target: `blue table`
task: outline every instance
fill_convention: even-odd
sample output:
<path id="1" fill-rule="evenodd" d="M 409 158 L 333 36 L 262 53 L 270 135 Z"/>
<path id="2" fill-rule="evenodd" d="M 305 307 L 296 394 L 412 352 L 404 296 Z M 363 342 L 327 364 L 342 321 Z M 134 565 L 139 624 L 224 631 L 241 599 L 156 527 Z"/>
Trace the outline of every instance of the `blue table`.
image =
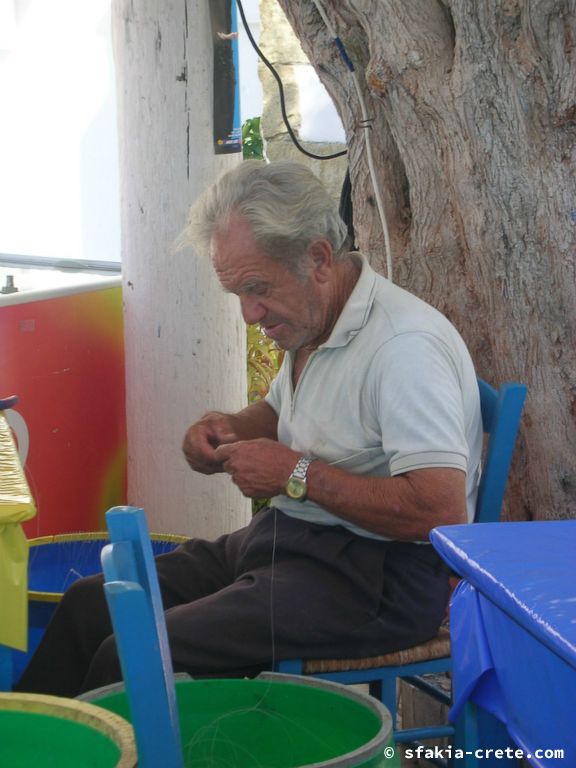
<path id="1" fill-rule="evenodd" d="M 473 702 L 503 722 L 513 740 L 525 753 L 529 763 L 538 768 L 572 768 L 576 766 L 576 520 L 517 523 L 497 523 L 439 527 L 432 532 L 431 541 L 444 560 L 462 579 L 453 596 L 451 610 L 451 630 L 454 698 L 451 719 L 456 719 L 468 702 Z M 553 755 L 554 750 L 563 750 L 563 756 Z"/>

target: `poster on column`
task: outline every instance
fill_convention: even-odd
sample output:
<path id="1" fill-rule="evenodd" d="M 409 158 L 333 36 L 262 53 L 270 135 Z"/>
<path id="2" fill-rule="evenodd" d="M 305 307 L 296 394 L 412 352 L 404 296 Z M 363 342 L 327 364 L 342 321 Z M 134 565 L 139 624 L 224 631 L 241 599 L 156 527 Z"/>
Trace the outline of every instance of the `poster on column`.
<path id="1" fill-rule="evenodd" d="M 215 154 L 224 154 L 240 152 L 242 148 L 240 110 L 238 40 L 236 4 L 233 0 L 213 0 L 209 3 L 213 46 L 213 100 L 214 150 Z"/>

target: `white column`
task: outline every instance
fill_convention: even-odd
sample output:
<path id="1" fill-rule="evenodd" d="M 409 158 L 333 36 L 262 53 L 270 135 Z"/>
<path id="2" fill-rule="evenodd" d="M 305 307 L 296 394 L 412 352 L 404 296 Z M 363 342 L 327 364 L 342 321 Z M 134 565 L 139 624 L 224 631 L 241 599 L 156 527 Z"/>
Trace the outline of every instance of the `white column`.
<path id="1" fill-rule="evenodd" d="M 190 471 L 181 454 L 181 443 L 186 427 L 209 409 L 236 410 L 246 405 L 245 329 L 235 299 L 223 294 L 213 274 L 211 265 L 189 249 L 174 253 L 173 244 L 186 222 L 187 211 L 197 195 L 223 171 L 241 160 L 239 154 L 215 157 L 212 147 L 212 43 L 207 6 L 204 0 L 181 2 L 166 0 L 114 0 L 113 27 L 118 96 L 123 278 L 126 347 L 129 503 L 145 507 L 152 530 L 210 537 L 239 527 L 249 519 L 249 505 L 226 476 L 206 478 Z"/>

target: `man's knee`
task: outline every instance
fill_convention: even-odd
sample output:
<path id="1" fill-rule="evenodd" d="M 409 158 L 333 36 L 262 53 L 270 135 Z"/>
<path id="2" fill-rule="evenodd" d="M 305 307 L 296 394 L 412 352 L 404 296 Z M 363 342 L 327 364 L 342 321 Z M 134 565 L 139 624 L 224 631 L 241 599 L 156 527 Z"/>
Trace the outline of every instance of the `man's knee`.
<path id="1" fill-rule="evenodd" d="M 66 607 L 71 606 L 75 608 L 82 608 L 83 606 L 105 601 L 103 586 L 103 578 L 101 574 L 93 576 L 85 577 L 76 581 L 65 591 L 60 604 Z"/>
<path id="2" fill-rule="evenodd" d="M 88 691 L 118 682 L 122 681 L 122 673 L 115 640 L 112 634 L 101 643 L 92 659 L 87 675 L 82 686 L 82 692 Z"/>
<path id="3" fill-rule="evenodd" d="M 67 627 L 76 635 L 87 639 L 90 645 L 98 643 L 112 632 L 111 621 L 103 587 L 103 579 L 101 575 L 81 579 L 72 584 L 64 594 L 53 619 L 60 626 Z"/>

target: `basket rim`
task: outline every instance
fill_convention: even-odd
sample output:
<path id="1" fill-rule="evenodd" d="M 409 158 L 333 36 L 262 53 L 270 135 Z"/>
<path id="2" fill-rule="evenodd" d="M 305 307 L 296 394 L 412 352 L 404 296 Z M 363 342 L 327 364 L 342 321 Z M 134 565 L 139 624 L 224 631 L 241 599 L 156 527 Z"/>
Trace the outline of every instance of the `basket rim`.
<path id="1" fill-rule="evenodd" d="M 96 541 L 100 540 L 105 541 L 109 541 L 109 535 L 107 531 L 95 531 L 91 532 L 81 532 L 56 534 L 28 539 L 29 548 L 52 543 L 62 543 L 87 540 L 88 541 Z M 151 533 L 150 538 L 154 541 L 162 541 L 180 543 L 188 541 L 190 537 L 185 535 L 164 533 Z"/>
<path id="2" fill-rule="evenodd" d="M 112 741 L 118 748 L 120 752 L 120 757 L 114 768 L 133 768 L 137 763 L 137 753 L 132 725 L 123 717 L 88 702 L 42 694 L 18 693 L 0 693 L 0 711 L 19 711 L 25 713 L 54 716 L 77 722 L 101 733 Z"/>
<path id="3" fill-rule="evenodd" d="M 32 538 L 28 540 L 28 546 L 32 549 L 39 546 L 52 544 L 80 542 L 83 541 L 102 541 L 103 544 L 109 541 L 109 535 L 107 531 L 94 531 L 90 532 L 84 532 L 57 534 Z M 28 599 L 36 602 L 53 603 L 59 603 L 64 592 L 57 592 L 41 590 L 28 590 Z M 190 537 L 178 534 L 156 533 L 151 533 L 149 538 L 153 541 L 162 541 L 168 543 L 173 543 L 180 544 L 188 541 Z"/>

